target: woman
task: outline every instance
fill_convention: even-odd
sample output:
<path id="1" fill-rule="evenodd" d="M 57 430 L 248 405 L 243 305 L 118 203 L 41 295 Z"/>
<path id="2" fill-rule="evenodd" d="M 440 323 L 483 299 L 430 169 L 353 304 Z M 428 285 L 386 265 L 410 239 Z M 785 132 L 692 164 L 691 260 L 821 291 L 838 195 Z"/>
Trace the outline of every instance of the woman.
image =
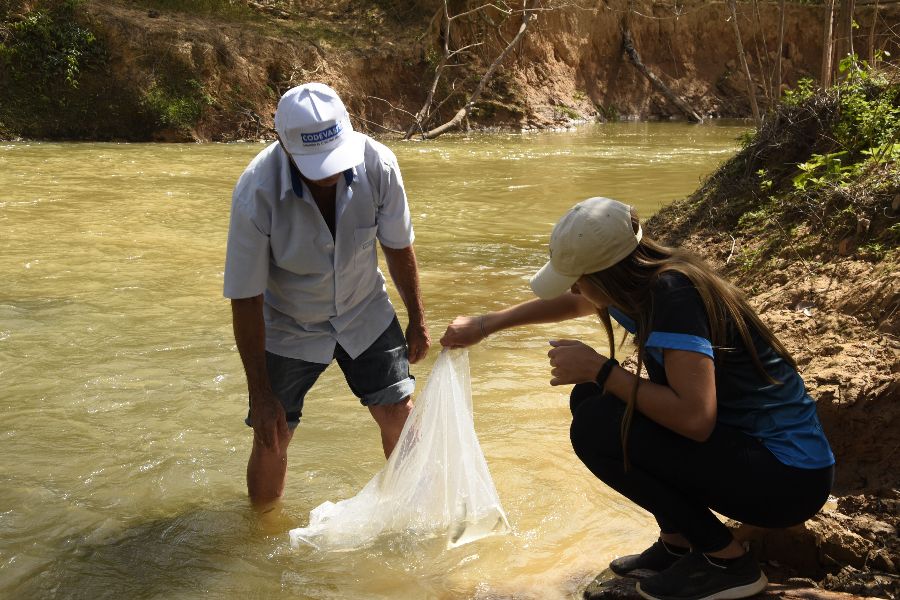
<path id="1" fill-rule="evenodd" d="M 558 321 L 597 312 L 609 339 L 609 358 L 576 340 L 551 340 L 551 385 L 573 384 L 571 439 L 576 454 L 598 478 L 654 515 L 660 527 L 659 539 L 641 554 L 617 558 L 609 567 L 620 576 L 642 568 L 656 573 L 638 583 L 637 590 L 644 598 L 677 599 L 741 598 L 761 592 L 768 582 L 758 565 L 711 511 L 760 527 L 783 527 L 798 524 L 814 515 L 826 501 L 832 485 L 834 459 L 811 400 L 788 351 L 761 321 L 739 291 L 699 259 L 677 249 L 665 247 L 643 237 L 639 221 L 630 207 L 607 198 L 591 198 L 573 207 L 554 228 L 550 243 L 550 260 L 530 281 L 538 299 L 478 317 L 456 317 L 440 342 L 449 347 L 466 347 L 501 329 L 524 324 Z M 638 374 L 646 367 L 647 379 L 622 368 L 614 358 L 613 319 L 636 336 Z"/>

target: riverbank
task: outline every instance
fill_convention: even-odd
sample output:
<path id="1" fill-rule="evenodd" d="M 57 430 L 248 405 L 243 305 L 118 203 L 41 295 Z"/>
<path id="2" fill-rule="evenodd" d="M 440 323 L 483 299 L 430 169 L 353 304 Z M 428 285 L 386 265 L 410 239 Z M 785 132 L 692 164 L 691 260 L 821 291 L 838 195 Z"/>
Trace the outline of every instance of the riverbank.
<path id="1" fill-rule="evenodd" d="M 316 79 L 334 86 L 346 101 L 356 129 L 398 137 L 410 130 L 442 65 L 442 2 L 394 0 L 371 3 L 353 0 L 291 2 L 287 0 L 183 2 L 179 0 L 14 0 L 0 9 L 0 139 L 167 141 L 219 141 L 254 140 L 268 133 L 277 99 L 290 86 Z M 664 97 L 623 52 L 622 28 L 626 26 L 642 64 L 703 118 L 750 116 L 751 112 L 726 4 L 694 0 L 671 3 L 638 0 L 630 4 L 598 1 L 578 4 L 549 2 L 528 22 L 528 29 L 495 71 L 460 127 L 519 130 L 553 128 L 584 121 L 684 119 L 684 113 Z M 476 9 L 484 3 L 470 2 L 458 6 L 449 31 L 449 52 L 465 49 L 459 64 L 444 68 L 424 128 L 450 121 L 521 26 L 521 14 Z M 792 88 L 803 78 L 818 76 L 821 53 L 821 28 L 809 24 L 823 22 L 823 6 L 789 3 L 785 15 L 785 42 L 781 58 L 783 87 Z M 769 85 L 776 57 L 778 14 L 773 4 L 755 14 L 750 3 L 740 3 L 738 17 L 763 110 L 772 103 Z M 900 4 L 888 4 L 876 15 L 870 8 L 860 7 L 855 19 L 877 47 L 900 55 L 889 24 L 900 21 Z"/>

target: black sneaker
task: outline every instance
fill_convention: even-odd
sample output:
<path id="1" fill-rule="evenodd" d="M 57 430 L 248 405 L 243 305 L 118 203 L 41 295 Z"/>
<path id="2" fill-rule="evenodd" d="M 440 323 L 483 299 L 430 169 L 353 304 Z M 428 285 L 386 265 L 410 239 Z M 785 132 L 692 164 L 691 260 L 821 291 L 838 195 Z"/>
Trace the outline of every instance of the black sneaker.
<path id="1" fill-rule="evenodd" d="M 647 570 L 657 572 L 663 571 L 671 566 L 679 559 L 688 553 L 688 549 L 678 547 L 667 544 L 660 539 L 640 554 L 628 555 L 617 558 L 610 562 L 609 567 L 612 572 L 618 575 L 623 576 L 637 570 Z"/>
<path id="2" fill-rule="evenodd" d="M 691 552 L 680 559 L 670 568 L 637 583 L 637 592 L 644 598 L 651 600 L 732 600 L 752 596 L 764 590 L 768 582 L 754 558 L 748 553 L 724 567 L 714 563 L 701 553 Z"/>

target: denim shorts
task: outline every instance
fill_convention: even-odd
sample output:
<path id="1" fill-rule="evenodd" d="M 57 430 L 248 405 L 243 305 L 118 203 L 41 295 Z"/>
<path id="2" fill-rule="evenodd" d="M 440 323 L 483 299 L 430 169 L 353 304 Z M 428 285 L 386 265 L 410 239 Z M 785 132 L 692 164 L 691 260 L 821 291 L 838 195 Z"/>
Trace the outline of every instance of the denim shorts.
<path id="1" fill-rule="evenodd" d="M 416 379 L 409 373 L 408 350 L 403 332 L 395 315 L 391 325 L 361 354 L 353 360 L 338 343 L 335 348 L 334 358 L 338 363 L 352 392 L 360 399 L 361 404 L 368 407 L 395 404 L 403 401 L 413 393 Z M 266 356 L 268 373 L 271 387 L 280 400 L 285 411 L 288 425 L 292 430 L 299 424 L 305 396 L 321 374 L 329 365 L 276 355 L 267 351 Z M 252 426 L 249 411 L 245 423 Z"/>

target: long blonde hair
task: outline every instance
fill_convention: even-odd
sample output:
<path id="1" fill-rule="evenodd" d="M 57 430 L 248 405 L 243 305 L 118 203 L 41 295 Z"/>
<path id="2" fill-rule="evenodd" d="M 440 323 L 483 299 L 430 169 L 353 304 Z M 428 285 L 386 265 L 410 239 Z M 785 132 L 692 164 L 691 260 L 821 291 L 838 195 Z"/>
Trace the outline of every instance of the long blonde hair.
<path id="1" fill-rule="evenodd" d="M 785 360 L 796 369 L 796 363 L 788 351 L 760 319 L 740 290 L 717 274 L 705 261 L 686 251 L 661 245 L 644 235 L 636 248 L 629 256 L 607 269 L 587 275 L 588 279 L 606 296 L 612 305 L 634 320 L 636 326 L 637 372 L 639 376 L 644 363 L 654 308 L 650 288 L 663 272 L 678 272 L 687 277 L 696 288 L 703 302 L 709 321 L 711 341 L 714 348 L 725 348 L 729 321 L 734 324 L 760 376 L 771 384 L 780 384 L 765 369 L 760 360 L 751 336 L 751 327 Z M 622 449 L 627 467 L 627 440 L 636 402 L 640 378 L 638 377 L 626 402 L 626 409 L 621 426 Z M 598 309 L 598 314 L 608 337 L 611 357 L 615 357 L 614 336 L 608 308 Z M 638 231 L 639 221 L 633 210 L 631 216 L 634 232 Z"/>

